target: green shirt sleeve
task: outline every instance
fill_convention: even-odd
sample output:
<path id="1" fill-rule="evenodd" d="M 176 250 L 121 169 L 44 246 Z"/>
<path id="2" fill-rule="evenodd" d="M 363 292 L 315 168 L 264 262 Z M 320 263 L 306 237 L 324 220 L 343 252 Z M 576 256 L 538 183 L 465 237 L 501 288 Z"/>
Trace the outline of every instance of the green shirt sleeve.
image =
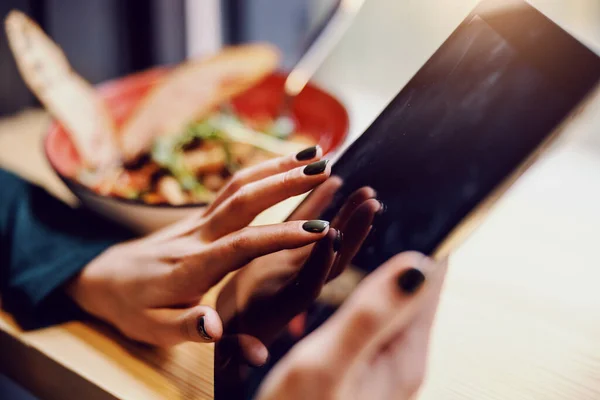
<path id="1" fill-rule="evenodd" d="M 30 184 L 10 173 L 0 170 L 0 293 L 2 297 L 2 307 L 13 315 L 26 328 L 36 328 L 73 318 L 80 313 L 60 288 L 80 271 L 93 259 L 107 248 L 116 243 L 131 238 L 133 234 L 83 209 L 74 209 L 58 200 L 39 187 Z"/>

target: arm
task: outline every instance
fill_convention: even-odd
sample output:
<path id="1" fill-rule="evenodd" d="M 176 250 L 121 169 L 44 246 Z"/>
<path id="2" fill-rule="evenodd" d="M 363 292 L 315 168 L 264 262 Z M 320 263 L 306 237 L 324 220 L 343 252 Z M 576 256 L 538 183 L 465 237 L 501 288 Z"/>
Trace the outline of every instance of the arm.
<path id="1" fill-rule="evenodd" d="M 58 200 L 42 189 L 27 182 L 8 172 L 0 170 L 0 293 L 2 297 L 2 307 L 11 313 L 26 328 L 32 328 L 54 323 L 73 316 L 77 309 L 60 290 L 66 282 L 76 275 L 96 256 L 115 243 L 131 237 L 127 231 L 117 227 L 86 211 L 72 208 Z"/>

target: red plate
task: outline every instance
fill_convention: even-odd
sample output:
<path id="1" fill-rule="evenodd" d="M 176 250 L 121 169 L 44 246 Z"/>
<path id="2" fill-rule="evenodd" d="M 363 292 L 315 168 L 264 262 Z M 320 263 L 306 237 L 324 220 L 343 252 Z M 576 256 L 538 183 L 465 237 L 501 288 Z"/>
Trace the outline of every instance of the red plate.
<path id="1" fill-rule="evenodd" d="M 348 131 L 349 119 L 345 108 L 337 99 L 310 83 L 296 98 L 292 107 L 292 115 L 297 124 L 297 130 L 313 137 L 321 146 L 326 154 L 334 150 L 342 144 Z M 157 68 L 98 85 L 98 90 L 118 124 L 122 123 L 130 114 L 150 89 L 169 71 L 165 68 Z M 286 74 L 276 73 L 267 77 L 259 84 L 231 101 L 240 116 L 251 118 L 265 116 L 272 118 L 279 112 L 283 96 L 283 87 Z M 80 163 L 79 157 L 65 129 L 58 122 L 53 122 L 47 134 L 44 147 L 50 164 L 62 177 L 73 177 Z"/>

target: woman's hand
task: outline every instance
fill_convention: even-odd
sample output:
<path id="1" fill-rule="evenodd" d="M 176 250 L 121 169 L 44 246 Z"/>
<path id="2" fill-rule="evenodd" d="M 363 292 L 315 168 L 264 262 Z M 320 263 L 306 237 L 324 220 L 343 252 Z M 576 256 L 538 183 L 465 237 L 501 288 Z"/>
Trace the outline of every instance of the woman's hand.
<path id="1" fill-rule="evenodd" d="M 296 315 L 304 311 L 318 296 L 324 284 L 340 274 L 357 252 L 370 230 L 374 216 L 381 209 L 381 204 L 374 198 L 375 194 L 372 188 L 365 187 L 352 194 L 333 220 L 328 234 L 316 244 L 272 254 L 254 260 L 235 275 L 221 290 L 217 303 L 217 310 L 223 321 L 226 338 L 216 348 L 217 368 L 235 368 L 233 361 L 240 353 L 250 364 L 261 365 L 266 361 L 268 354 L 266 347 Z M 318 217 L 329 204 L 342 183 L 338 177 L 332 177 L 324 183 L 301 205 L 290 219 L 310 219 Z M 235 373 L 227 372 L 228 376 L 234 377 Z"/>
<path id="2" fill-rule="evenodd" d="M 182 221 L 144 238 L 114 246 L 95 259 L 67 286 L 67 292 L 87 312 L 110 323 L 130 338 L 155 345 L 167 346 L 186 341 L 209 342 L 219 340 L 223 331 L 221 319 L 213 309 L 198 304 L 203 295 L 229 273 L 244 266 L 255 258 L 285 249 L 301 248 L 328 236 L 329 224 L 323 221 L 294 221 L 268 226 L 246 227 L 259 213 L 285 199 L 307 192 L 327 180 L 331 170 L 326 161 L 318 161 L 323 153 L 317 146 L 293 156 L 272 160 L 242 171 L 234 177 L 205 212 Z"/>
<path id="3" fill-rule="evenodd" d="M 259 391 L 258 400 L 281 399 L 392 399 L 399 400 L 410 399 L 419 389 L 424 379 L 430 333 L 447 266 L 446 262 L 436 263 L 420 254 L 409 252 L 396 256 L 366 278 L 340 309 L 323 325 L 295 346 L 274 368 L 267 377 Z"/>

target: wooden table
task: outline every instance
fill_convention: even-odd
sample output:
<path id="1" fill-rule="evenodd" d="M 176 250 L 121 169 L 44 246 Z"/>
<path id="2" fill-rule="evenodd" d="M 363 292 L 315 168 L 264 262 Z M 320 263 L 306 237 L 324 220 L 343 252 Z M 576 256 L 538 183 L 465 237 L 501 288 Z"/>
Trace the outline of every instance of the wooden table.
<path id="1" fill-rule="evenodd" d="M 600 108 L 597 104 L 589 112 L 590 116 L 570 129 L 575 132 L 525 175 L 499 204 L 481 227 L 454 255 L 434 332 L 429 379 L 419 399 L 519 400 L 600 399 L 600 263 L 597 250 L 600 239 L 600 143 L 586 132 L 600 126 Z M 45 399 L 212 399 L 212 345 L 186 344 L 170 350 L 155 350 L 134 344 L 106 329 L 74 322 L 37 331 L 23 332 L 7 314 L 0 314 L 0 368 Z M 41 135 L 49 119 L 43 112 L 28 112 L 0 123 L 0 166 L 14 170 L 68 201 L 72 199 L 44 162 L 41 147 Z"/>

